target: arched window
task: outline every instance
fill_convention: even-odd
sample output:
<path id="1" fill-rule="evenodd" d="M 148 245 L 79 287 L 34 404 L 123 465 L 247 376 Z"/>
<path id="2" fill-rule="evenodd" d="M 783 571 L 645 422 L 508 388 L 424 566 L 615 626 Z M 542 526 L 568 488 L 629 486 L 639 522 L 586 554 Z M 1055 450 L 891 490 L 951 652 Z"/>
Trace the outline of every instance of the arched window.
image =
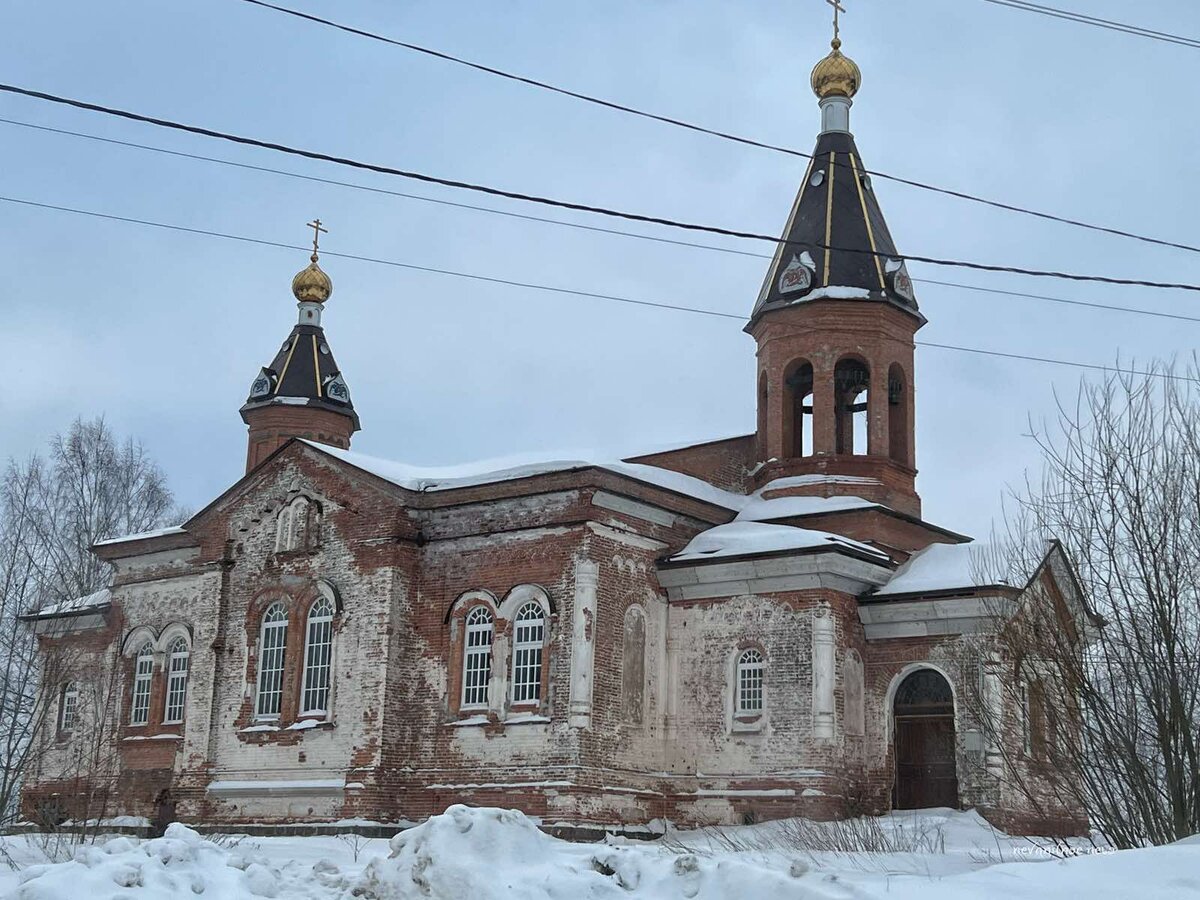
<path id="1" fill-rule="evenodd" d="M 545 626 L 544 614 L 539 604 L 531 602 L 522 607 L 515 620 L 513 646 L 512 681 L 512 703 L 538 703 L 541 698 L 541 675 Z"/>
<path id="2" fill-rule="evenodd" d="M 752 648 L 742 652 L 738 658 L 736 666 L 736 694 L 735 715 L 760 715 L 764 707 L 764 657 L 760 651 Z"/>
<path id="3" fill-rule="evenodd" d="M 255 717 L 259 719 L 277 719 L 281 713 L 284 665 L 288 622 L 287 610 L 282 602 L 275 602 L 267 609 L 262 620 L 255 711 Z"/>
<path id="4" fill-rule="evenodd" d="M 902 367 L 898 364 L 891 364 L 888 373 L 888 416 L 889 438 L 889 455 L 891 459 L 905 465 L 910 465 L 908 443 L 908 398 L 906 381 Z"/>
<path id="5" fill-rule="evenodd" d="M 181 636 L 174 639 L 168 648 L 167 655 L 167 681 L 163 724 L 180 724 L 184 717 L 190 652 L 187 641 Z"/>
<path id="6" fill-rule="evenodd" d="M 836 419 L 835 424 L 836 450 L 837 454 L 865 454 L 868 450 L 868 419 L 870 372 L 865 363 L 854 359 L 843 359 L 836 364 L 834 374 Z"/>
<path id="7" fill-rule="evenodd" d="M 130 724 L 136 726 L 146 725 L 149 720 L 150 698 L 153 669 L 153 649 L 150 643 L 146 642 L 138 651 L 135 659 Z"/>
<path id="8" fill-rule="evenodd" d="M 63 736 L 69 735 L 74 729 L 77 721 L 78 711 L 78 688 L 76 683 L 69 682 L 63 685 L 60 693 L 59 704 L 58 733 Z"/>
<path id="9" fill-rule="evenodd" d="M 330 598 L 322 594 L 309 609 L 306 631 L 305 663 L 300 716 L 326 715 L 328 711 L 331 681 L 331 669 L 334 605 Z"/>
<path id="10" fill-rule="evenodd" d="M 785 449 L 792 457 L 810 456 L 813 452 L 813 402 L 814 378 L 812 364 L 802 363 L 792 370 L 785 378 L 787 402 L 790 406 L 785 410 L 790 422 L 790 439 Z"/>
<path id="11" fill-rule="evenodd" d="M 462 684 L 462 707 L 487 707 L 489 700 L 489 689 L 491 673 L 491 652 L 494 630 L 493 617 L 488 608 L 478 604 L 466 615 Z"/>

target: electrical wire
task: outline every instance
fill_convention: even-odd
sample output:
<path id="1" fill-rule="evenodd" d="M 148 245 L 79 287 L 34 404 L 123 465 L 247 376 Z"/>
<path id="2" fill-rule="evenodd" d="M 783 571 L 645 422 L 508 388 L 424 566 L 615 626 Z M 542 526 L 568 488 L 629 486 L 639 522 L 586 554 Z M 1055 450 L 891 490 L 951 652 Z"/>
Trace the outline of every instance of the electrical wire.
<path id="1" fill-rule="evenodd" d="M 721 311 L 527 282 L 336 251 L 326 250 L 320 252 L 326 256 L 420 272 L 526 289 L 726 319 L 745 321 L 745 316 Z M 1 202 L 184 233 L 297 251 L 309 252 L 312 247 L 234 234 L 40 202 L 19 198 L 0 196 Z M 1196 382 L 1200 385 L 1200 380 L 1164 372 L 1142 371 L 1067 360 L 924 341 L 914 341 L 916 346 L 1001 358 L 1058 365 L 1074 368 Z"/>
<path id="2" fill-rule="evenodd" d="M 745 145 L 811 160 L 813 155 L 797 149 L 773 144 L 715 129 L 575 91 L 469 60 L 441 51 L 400 40 L 263 0 L 241 0 L 246 3 L 344 32 L 398 47 L 495 76 L 617 111 Z M 1018 206 L 874 170 L 862 170 L 868 175 L 919 189 L 933 192 L 1011 212 L 1032 216 L 1045 220 L 1116 236 L 1193 252 L 1200 252 L 1199 246 L 1152 237 Z M 834 161 L 835 166 L 850 168 L 847 164 Z"/>
<path id="3" fill-rule="evenodd" d="M 1139 26 L 1096 17 L 1076 12 L 1022 0 L 983 0 L 989 3 L 1060 19 L 1169 43 L 1200 49 L 1200 40 L 1168 32 L 1157 31 Z"/>
<path id="4" fill-rule="evenodd" d="M 453 208 L 665 244 L 766 260 L 773 259 L 772 255 L 722 246 L 679 240 L 618 229 L 606 228 L 560 219 L 529 215 L 491 207 L 468 204 L 361 184 L 330 179 L 284 170 L 180 151 L 0 117 L 0 123 L 58 135 L 75 137 L 122 147 L 142 150 L 195 161 L 202 161 L 252 171 L 445 206 Z M 1200 317 L 1002 289 L 923 278 L 912 278 L 914 282 L 985 293 L 1063 304 L 1108 311 L 1200 323 Z"/>
<path id="5" fill-rule="evenodd" d="M 502 189 L 486 185 L 441 177 L 357 160 L 163 119 L 7 84 L 0 84 L 0 91 L 161 127 L 358 169 L 531 203 L 686 230 L 766 242 L 776 245 L 794 243 L 769 235 L 640 214 Z M 1018 274 L 1033 277 L 1200 292 L 1200 284 L 1118 278 L 954 260 L 908 254 L 896 254 L 905 260 L 939 266 Z M 830 251 L 887 258 L 891 255 L 865 249 L 840 247 L 814 241 L 809 245 Z"/>

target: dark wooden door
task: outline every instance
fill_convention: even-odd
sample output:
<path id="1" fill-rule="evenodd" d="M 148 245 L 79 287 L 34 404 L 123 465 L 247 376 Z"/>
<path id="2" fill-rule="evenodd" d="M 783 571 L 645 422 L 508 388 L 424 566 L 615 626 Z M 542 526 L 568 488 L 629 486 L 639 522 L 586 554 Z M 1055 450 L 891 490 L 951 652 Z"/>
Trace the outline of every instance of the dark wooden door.
<path id="1" fill-rule="evenodd" d="M 958 802 L 955 757 L 955 732 L 953 715 L 934 716 L 896 717 L 895 722 L 895 745 L 896 767 L 895 807 L 902 809 L 937 807 L 957 808 Z"/>

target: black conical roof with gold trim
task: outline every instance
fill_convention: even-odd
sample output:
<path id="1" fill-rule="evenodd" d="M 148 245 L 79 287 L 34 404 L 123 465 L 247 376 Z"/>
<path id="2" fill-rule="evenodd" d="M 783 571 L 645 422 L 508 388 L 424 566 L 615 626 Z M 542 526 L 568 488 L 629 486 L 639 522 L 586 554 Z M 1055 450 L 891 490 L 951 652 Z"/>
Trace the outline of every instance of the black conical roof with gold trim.
<path id="1" fill-rule="evenodd" d="M 904 261 L 899 256 L 852 135 L 845 131 L 822 132 L 751 317 L 751 325 L 764 313 L 798 303 L 820 299 L 872 300 L 891 303 L 922 319 Z"/>
<path id="2" fill-rule="evenodd" d="M 254 380 L 247 400 L 241 411 L 275 404 L 323 408 L 352 417 L 356 432 L 360 426 L 358 417 L 353 407 L 348 388 L 320 326 L 301 323 L 295 326 L 269 366 L 263 368 Z"/>

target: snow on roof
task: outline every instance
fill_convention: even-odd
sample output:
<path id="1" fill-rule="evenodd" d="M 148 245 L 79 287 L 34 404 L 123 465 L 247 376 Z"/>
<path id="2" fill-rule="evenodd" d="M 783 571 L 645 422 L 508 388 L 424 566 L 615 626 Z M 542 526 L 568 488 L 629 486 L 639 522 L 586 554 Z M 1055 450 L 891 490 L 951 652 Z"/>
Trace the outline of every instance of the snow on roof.
<path id="1" fill-rule="evenodd" d="M 108 587 L 88 595 L 48 605 L 30 615 L 34 618 L 49 618 L 57 616 L 79 613 L 89 609 L 101 607 L 109 604 L 111 597 L 111 591 Z"/>
<path id="2" fill-rule="evenodd" d="M 973 542 L 962 544 L 935 543 L 915 554 L 897 570 L 890 581 L 872 596 L 881 596 L 915 593 L 927 593 L 945 590 L 977 587 L 981 584 L 975 562 L 982 545 Z"/>
<path id="3" fill-rule="evenodd" d="M 873 507 L 881 504 L 855 496 L 820 497 L 816 496 L 786 496 L 766 499 L 764 495 L 779 490 L 797 487 L 811 487 L 819 485 L 871 485 L 879 483 L 877 479 L 867 477 L 812 474 L 787 477 L 772 480 L 746 499 L 736 520 L 761 522 L 784 518 Z"/>
<path id="4" fill-rule="evenodd" d="M 790 302 L 794 303 L 824 299 L 870 299 L 870 291 L 863 288 L 835 285 L 817 288 L 809 293 Z"/>
<path id="5" fill-rule="evenodd" d="M 885 562 L 888 558 L 885 554 L 865 544 L 831 533 L 788 526 L 736 521 L 709 529 L 699 534 L 679 553 L 671 557 L 671 561 L 692 561 L 726 557 L 754 555 L 776 552 L 822 548 L 846 548 L 878 557 Z"/>
<path id="6" fill-rule="evenodd" d="M 176 525 L 139 533 L 121 536 L 113 538 L 98 541 L 92 546 L 100 546 L 138 540 L 143 540 L 175 534 L 181 534 L 186 532 L 182 525 Z"/>
<path id="7" fill-rule="evenodd" d="M 806 474 L 775 479 L 763 486 L 758 492 L 760 494 L 774 490 L 795 487 L 822 485 L 876 485 L 881 484 L 880 480 L 874 477 L 831 474 Z"/>
<path id="8" fill-rule="evenodd" d="M 584 459 L 548 459 L 526 456 L 513 456 L 453 466 L 431 468 L 415 466 L 331 447 L 310 441 L 303 441 L 318 450 L 408 490 L 419 491 L 439 491 L 477 486 L 541 475 L 594 467 L 625 476 L 731 510 L 739 510 L 747 501 L 748 497 L 718 488 L 698 478 L 653 466 L 615 461 L 599 461 Z"/>
<path id="9" fill-rule="evenodd" d="M 860 497 L 850 496 L 841 496 L 828 498 L 804 496 L 787 496 L 770 499 L 764 499 L 755 494 L 745 505 L 736 517 L 736 521 L 761 522 L 784 518 L 873 507 L 880 505 Z"/>

